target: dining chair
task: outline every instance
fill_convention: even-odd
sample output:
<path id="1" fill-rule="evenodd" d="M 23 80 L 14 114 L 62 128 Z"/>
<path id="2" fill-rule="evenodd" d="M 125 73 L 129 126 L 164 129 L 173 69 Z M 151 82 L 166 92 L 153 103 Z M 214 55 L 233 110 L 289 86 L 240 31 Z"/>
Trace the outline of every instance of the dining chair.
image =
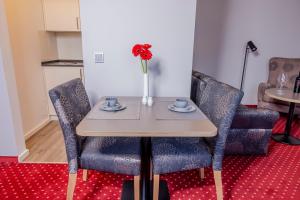
<path id="1" fill-rule="evenodd" d="M 82 137 L 76 134 L 76 127 L 79 123 L 88 113 L 91 109 L 90 103 L 84 87 L 80 79 L 74 79 L 50 90 L 49 95 L 57 114 L 64 138 L 68 162 L 69 172 L 67 194 L 67 199 L 72 199 L 75 188 L 78 170 L 83 168 L 83 181 L 87 180 L 87 169 L 130 175 L 134 175 L 134 199 L 139 200 L 140 167 L 141 159 L 141 143 L 140 138 L 127 138 L 105 137 Z"/>
<path id="2" fill-rule="evenodd" d="M 226 140 L 235 112 L 243 96 L 243 92 L 223 83 L 213 80 L 209 80 L 199 104 L 199 107 L 202 111 L 213 123 L 218 128 L 218 132 L 216 136 L 211 138 L 152 138 L 152 150 L 153 174 L 153 199 L 157 200 L 159 196 L 159 175 L 169 173 L 180 171 L 195 169 L 200 169 L 199 173 L 202 180 L 204 177 L 204 168 L 212 165 L 217 195 L 217 199 L 219 200 L 223 199 L 222 180 L 221 176 L 222 164 Z"/>

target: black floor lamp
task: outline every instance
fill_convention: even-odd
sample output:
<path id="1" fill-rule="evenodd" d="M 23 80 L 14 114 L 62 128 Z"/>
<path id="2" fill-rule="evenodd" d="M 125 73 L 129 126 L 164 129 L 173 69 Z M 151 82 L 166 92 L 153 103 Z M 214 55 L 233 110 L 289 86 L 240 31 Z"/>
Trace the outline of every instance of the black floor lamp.
<path id="1" fill-rule="evenodd" d="M 255 45 L 252 41 L 248 41 L 247 44 L 245 52 L 245 54 L 243 68 L 242 78 L 240 88 L 240 90 L 243 90 L 244 80 L 244 78 L 246 70 L 246 65 L 249 52 L 250 49 L 252 51 L 250 52 L 255 52 L 257 51 L 257 47 Z"/>

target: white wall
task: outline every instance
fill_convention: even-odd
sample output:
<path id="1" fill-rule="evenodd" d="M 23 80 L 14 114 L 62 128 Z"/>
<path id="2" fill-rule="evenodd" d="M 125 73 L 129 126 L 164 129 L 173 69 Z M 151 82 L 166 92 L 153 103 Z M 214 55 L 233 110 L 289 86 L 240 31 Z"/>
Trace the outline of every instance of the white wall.
<path id="1" fill-rule="evenodd" d="M 131 53 L 132 46 L 137 43 L 151 43 L 154 57 L 150 64 L 152 70 L 151 75 L 155 74 L 150 81 L 153 84 L 151 93 L 155 96 L 189 96 L 190 90 L 190 84 L 193 55 L 194 34 L 195 22 L 196 0 L 128 0 L 124 1 L 114 0 L 87 0 L 81 2 L 81 18 L 83 45 L 83 55 L 85 67 L 86 86 L 89 94 L 92 98 L 93 102 L 103 95 L 137 95 L 142 96 L 142 75 L 139 62 Z M 105 55 L 105 63 L 96 65 L 93 61 L 93 51 L 103 51 Z"/>
<path id="2" fill-rule="evenodd" d="M 220 80 L 239 88 L 241 78 L 243 59 L 245 44 L 248 40 L 253 40 L 258 47 L 259 55 L 256 56 L 252 54 L 249 56 L 244 91 L 246 92 L 242 103 L 251 104 L 257 104 L 257 88 L 259 83 L 267 80 L 268 72 L 268 60 L 272 57 L 276 56 L 287 57 L 299 57 L 300 53 L 300 28 L 299 24 L 300 14 L 299 10 L 300 4 L 300 0 L 253 0 L 249 1 L 233 0 L 226 0 L 222 11 L 223 13 L 220 21 L 216 21 L 212 26 L 218 26 L 223 23 L 221 38 L 212 34 L 211 37 L 207 37 L 208 43 L 216 40 L 220 41 L 219 43 L 220 53 L 218 57 L 218 65 L 213 67 L 217 68 L 216 77 Z M 206 17 L 199 14 L 199 17 Z M 211 12 L 212 16 L 216 12 Z M 219 0 L 211 0 L 216 2 Z"/>
<path id="3" fill-rule="evenodd" d="M 14 126 L 13 122 L 12 124 L 11 108 L 8 96 L 5 74 L 4 73 L 4 64 L 2 58 L 2 53 L 0 48 L 0 97 L 1 95 L 0 102 L 0 129 L 1 127 L 0 136 L 0 156 L 14 156 L 18 155 L 18 151 L 15 139 Z"/>
<path id="4" fill-rule="evenodd" d="M 48 33 L 43 32 L 44 28 L 42 5 L 41 0 L 6 0 L 5 3 L 7 14 L 8 24 L 12 46 L 16 77 L 21 109 L 24 133 L 27 135 L 31 133 L 42 124 L 48 120 L 48 110 L 47 93 L 45 87 L 43 72 L 41 65 L 41 60 L 51 59 L 55 58 L 57 55 L 56 45 L 52 43 L 55 39 L 52 33 L 51 38 Z"/>
<path id="5" fill-rule="evenodd" d="M 25 147 L 24 138 L 22 126 L 19 103 L 18 99 L 17 88 L 14 73 L 14 66 L 13 62 L 11 49 L 9 41 L 9 35 L 7 25 L 7 20 L 5 14 L 4 4 L 3 0 L 0 0 L 0 98 L 0 152 L 0 156 L 16 156 L 21 154 L 26 151 Z"/>
<path id="6" fill-rule="evenodd" d="M 61 32 L 57 32 L 56 35 L 57 42 L 58 56 L 59 59 L 65 59 L 80 60 L 84 59 L 82 57 L 82 44 L 81 33 L 75 32 L 74 33 L 68 32 L 67 33 Z"/>

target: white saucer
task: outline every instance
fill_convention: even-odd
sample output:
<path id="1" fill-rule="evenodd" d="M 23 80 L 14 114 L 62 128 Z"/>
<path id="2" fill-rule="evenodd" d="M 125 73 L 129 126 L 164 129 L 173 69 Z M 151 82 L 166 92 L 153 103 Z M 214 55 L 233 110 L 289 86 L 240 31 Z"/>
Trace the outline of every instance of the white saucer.
<path id="1" fill-rule="evenodd" d="M 106 106 L 108 105 L 103 104 L 100 108 L 100 110 L 110 112 L 115 112 L 123 110 L 127 108 L 127 106 L 118 104 L 116 106 L 112 107 Z"/>
<path id="2" fill-rule="evenodd" d="M 182 108 L 180 108 L 173 105 L 175 104 L 170 104 L 169 106 L 168 104 L 168 109 L 175 112 L 186 113 L 194 112 L 196 109 L 194 106 L 190 105 L 186 106 L 188 107 Z"/>

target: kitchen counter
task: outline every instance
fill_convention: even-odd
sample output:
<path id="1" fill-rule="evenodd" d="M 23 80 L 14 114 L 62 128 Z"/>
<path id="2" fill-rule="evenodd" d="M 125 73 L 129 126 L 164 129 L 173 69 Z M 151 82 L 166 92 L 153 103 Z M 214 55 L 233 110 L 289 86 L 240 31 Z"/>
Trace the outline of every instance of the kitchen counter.
<path id="1" fill-rule="evenodd" d="M 49 61 L 45 61 L 40 64 L 44 67 L 58 67 L 56 66 L 63 67 L 83 67 L 83 60 L 53 60 Z"/>

